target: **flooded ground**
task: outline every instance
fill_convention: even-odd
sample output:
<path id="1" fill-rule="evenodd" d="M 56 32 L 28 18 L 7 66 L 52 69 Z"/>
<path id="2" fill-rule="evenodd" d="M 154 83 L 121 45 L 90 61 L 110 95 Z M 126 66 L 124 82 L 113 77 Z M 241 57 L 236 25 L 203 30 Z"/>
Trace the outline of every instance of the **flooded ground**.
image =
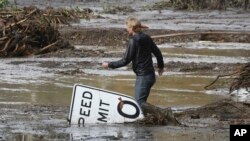
<path id="1" fill-rule="evenodd" d="M 166 10 L 158 11 L 143 10 L 142 5 L 154 3 L 150 0 L 142 1 L 132 6 L 136 11 L 132 13 L 107 14 L 102 11 L 104 1 L 82 2 L 50 1 L 43 3 L 36 1 L 24 0 L 18 5 L 22 6 L 30 4 L 60 6 L 75 6 L 75 3 L 82 7 L 90 7 L 103 17 L 99 19 L 84 20 L 72 26 L 61 29 L 61 34 L 69 40 L 75 46 L 75 50 L 65 50 L 38 56 L 32 56 L 24 58 L 0 58 L 0 111 L 0 139 L 9 141 L 16 140 L 28 141 L 39 140 L 154 140 L 184 140 L 188 141 L 199 140 L 209 141 L 214 140 L 229 141 L 229 123 L 224 121 L 221 117 L 217 118 L 218 113 L 204 116 L 199 119 L 190 119 L 189 113 L 179 119 L 189 127 L 129 124 L 117 125 L 86 125 L 85 127 L 69 126 L 67 120 L 73 85 L 77 83 L 88 85 L 133 96 L 135 77 L 130 66 L 114 70 L 110 69 L 106 70 L 101 67 L 101 63 L 105 61 L 112 61 L 120 59 L 125 49 L 127 37 L 124 31 L 124 21 L 128 16 L 135 15 L 151 28 L 147 31 L 151 36 L 176 32 L 211 30 L 222 31 L 233 31 L 242 32 L 242 35 L 213 35 L 213 39 L 223 36 L 223 40 L 201 40 L 201 36 L 183 36 L 169 40 L 164 38 L 155 40 L 163 53 L 166 69 L 164 75 L 157 78 L 157 82 L 152 89 L 148 102 L 163 108 L 172 107 L 177 114 L 191 108 L 196 108 L 224 99 L 230 99 L 250 103 L 250 95 L 244 91 L 228 94 L 228 80 L 232 79 L 228 77 L 222 79 L 211 89 L 205 91 L 204 87 L 213 81 L 217 75 L 232 73 L 250 60 L 250 41 L 246 33 L 250 30 L 249 13 L 235 10 L 225 11 L 216 11 L 194 12 Z M 121 1 L 127 6 L 134 1 Z M 249 123 L 248 119 L 243 122 Z"/>
<path id="2" fill-rule="evenodd" d="M 107 47 L 99 47 L 99 51 L 103 52 L 104 56 L 113 55 L 112 57 L 98 57 L 94 55 L 86 57 L 71 57 L 61 58 L 57 57 L 41 58 L 34 57 L 22 58 L 11 58 L 1 59 L 1 66 L 3 66 L 0 72 L 2 75 L 0 85 L 0 101 L 2 114 L 1 115 L 1 131 L 0 137 L 5 140 L 45 140 L 49 139 L 98 140 L 126 140 L 130 139 L 137 140 L 166 140 L 167 137 L 170 140 L 194 140 L 198 139 L 209 140 L 228 140 L 228 136 L 229 128 L 223 129 L 217 127 L 212 127 L 205 130 L 203 126 L 211 126 L 218 122 L 216 119 L 207 119 L 205 123 L 200 122 L 191 124 L 195 127 L 152 126 L 144 126 L 131 124 L 125 125 L 88 125 L 84 127 L 69 126 L 66 119 L 68 115 L 71 96 L 72 88 L 75 83 L 79 83 L 122 93 L 133 96 L 135 77 L 130 67 L 126 67 L 115 70 L 106 70 L 100 67 L 101 62 L 116 60 L 121 56 L 124 49 L 116 49 L 110 52 Z M 220 44 L 210 43 L 195 43 L 165 44 L 159 45 L 163 53 L 166 66 L 169 66 L 163 76 L 157 78 L 157 82 L 152 89 L 149 102 L 160 107 L 165 108 L 171 106 L 176 112 L 191 108 L 199 107 L 221 99 L 233 97 L 228 92 L 227 85 L 218 86 L 218 89 L 206 90 L 203 87 L 210 83 L 217 75 L 225 71 L 229 72 L 233 71 L 232 64 L 237 67 L 240 63 L 244 63 L 249 59 L 248 44 L 239 45 L 235 43 Z M 85 46 L 76 46 L 76 51 L 80 51 L 89 48 Z M 183 49 L 176 48 L 177 45 L 181 45 Z M 248 101 L 250 98 L 244 98 L 243 101 Z M 236 49 L 232 46 L 239 47 Z M 240 55 L 241 53 L 246 55 Z"/>
<path id="3" fill-rule="evenodd" d="M 112 53 L 114 57 L 84 57 L 80 58 L 76 57 L 58 58 L 59 57 L 41 58 L 34 57 L 22 58 L 13 58 L 1 59 L 1 65 L 4 68 L 0 70 L 0 74 L 4 74 L 1 78 L 1 86 L 0 91 L 2 92 L 1 99 L 2 102 L 27 102 L 43 104 L 53 104 L 65 106 L 69 105 L 72 88 L 75 83 L 79 83 L 119 92 L 133 96 L 133 90 L 135 77 L 130 67 L 125 67 L 115 70 L 106 70 L 100 67 L 101 62 L 119 60 L 118 56 L 122 56 L 124 49 L 116 49 L 111 51 L 107 48 L 103 47 L 99 47 L 99 51 L 103 52 L 107 56 Z M 164 107 L 169 106 L 200 106 L 211 102 L 217 96 L 211 95 L 207 95 L 203 87 L 207 85 L 220 73 L 225 70 L 228 72 L 233 71 L 231 65 L 237 66 L 237 64 L 246 63 L 249 59 L 250 55 L 248 51 L 250 47 L 245 43 L 233 43 L 193 42 L 194 43 L 165 44 L 159 45 L 164 56 L 164 60 L 167 67 L 164 75 L 158 78 L 156 85 L 152 90 L 152 99 L 148 99 L 153 103 Z M 87 48 L 86 46 L 76 46 L 76 50 L 80 51 Z M 177 66 L 170 66 L 175 63 Z"/>

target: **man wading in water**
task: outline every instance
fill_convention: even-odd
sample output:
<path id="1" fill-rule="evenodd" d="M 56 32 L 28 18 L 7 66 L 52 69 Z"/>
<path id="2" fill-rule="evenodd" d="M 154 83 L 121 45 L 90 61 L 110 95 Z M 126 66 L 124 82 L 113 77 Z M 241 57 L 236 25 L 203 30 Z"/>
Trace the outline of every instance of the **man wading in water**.
<path id="1" fill-rule="evenodd" d="M 101 65 L 105 68 L 111 68 L 113 69 L 125 66 L 129 64 L 132 60 L 132 68 L 136 75 L 135 90 L 135 99 L 141 107 L 144 113 L 144 115 L 146 111 L 150 111 L 155 110 L 155 107 L 152 108 L 152 105 L 148 104 L 146 104 L 147 99 L 149 95 L 151 87 L 153 86 L 156 80 L 155 75 L 155 71 L 153 65 L 152 57 L 152 53 L 153 53 L 157 60 L 158 68 L 158 73 L 160 77 L 163 74 L 164 70 L 164 63 L 161 51 L 159 49 L 153 41 L 150 36 L 147 35 L 142 32 L 142 28 L 149 28 L 145 26 L 141 24 L 141 23 L 138 19 L 134 18 L 129 18 L 127 21 L 127 29 L 128 33 L 131 37 L 129 40 L 128 46 L 124 55 L 122 59 L 114 62 L 105 62 Z"/>

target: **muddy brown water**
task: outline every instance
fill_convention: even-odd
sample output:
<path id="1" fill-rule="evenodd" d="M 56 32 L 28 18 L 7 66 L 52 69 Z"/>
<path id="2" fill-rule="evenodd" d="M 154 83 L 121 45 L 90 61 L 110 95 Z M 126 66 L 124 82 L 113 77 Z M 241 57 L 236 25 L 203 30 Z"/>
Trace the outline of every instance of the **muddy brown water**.
<path id="1" fill-rule="evenodd" d="M 100 88 L 114 91 L 122 93 L 133 96 L 134 90 L 134 85 L 135 77 L 128 75 L 122 75 L 120 76 L 105 77 L 103 76 L 81 76 L 80 78 L 76 77 L 64 76 L 56 76 L 53 78 L 49 78 L 44 84 L 43 82 L 39 83 L 34 82 L 33 84 L 4 84 L 1 82 L 1 86 L 6 88 L 1 88 L 1 102 L 23 102 L 37 104 L 69 106 L 70 104 L 71 95 L 74 83 L 78 83 L 88 85 Z M 204 94 L 203 86 L 204 86 L 212 80 L 211 78 L 192 76 L 188 77 L 184 75 L 175 75 L 167 76 L 167 75 L 158 78 L 157 82 L 153 88 L 150 97 L 149 102 L 165 107 L 168 106 L 200 106 L 208 103 L 212 101 L 216 96 Z M 189 84 L 191 80 L 193 83 Z"/>

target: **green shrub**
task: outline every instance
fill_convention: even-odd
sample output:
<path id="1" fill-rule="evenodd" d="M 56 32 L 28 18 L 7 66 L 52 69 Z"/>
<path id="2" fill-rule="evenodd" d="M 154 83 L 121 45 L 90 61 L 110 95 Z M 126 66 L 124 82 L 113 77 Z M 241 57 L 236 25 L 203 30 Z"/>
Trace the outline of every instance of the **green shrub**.
<path id="1" fill-rule="evenodd" d="M 7 0 L 0 0 L 0 8 L 2 8 L 6 7 L 9 3 L 9 1 Z"/>

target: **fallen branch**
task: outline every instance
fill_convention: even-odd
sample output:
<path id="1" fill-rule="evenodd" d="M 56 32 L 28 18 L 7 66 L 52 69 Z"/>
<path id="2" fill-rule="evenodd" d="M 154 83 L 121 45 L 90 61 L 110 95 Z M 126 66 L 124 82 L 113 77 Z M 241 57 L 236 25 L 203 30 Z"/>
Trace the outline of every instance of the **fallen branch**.
<path id="1" fill-rule="evenodd" d="M 41 49 L 36 53 L 35 54 L 35 55 L 40 54 L 46 50 L 52 47 L 58 43 L 58 39 L 57 41 L 49 45 L 44 47 Z"/>
<path id="2" fill-rule="evenodd" d="M 173 33 L 171 34 L 157 35 L 152 36 L 150 37 L 154 39 L 167 37 L 182 36 L 192 35 L 201 34 L 235 34 L 237 35 L 246 34 L 250 35 L 250 32 L 189 32 L 187 33 Z"/>
<path id="3" fill-rule="evenodd" d="M 0 49 L 0 53 L 1 53 L 7 50 L 8 49 L 10 44 L 13 39 L 14 38 L 10 38 L 6 43 L 3 49 L 1 51 Z"/>
<path id="4" fill-rule="evenodd" d="M 231 74 L 221 75 L 217 76 L 217 77 L 213 82 L 203 88 L 207 90 L 209 87 L 216 83 L 218 79 L 222 77 L 231 76 L 231 77 L 234 76 L 230 86 L 229 89 L 229 93 L 233 92 L 235 90 L 239 90 L 241 88 L 246 88 L 246 89 L 250 88 L 250 63 L 249 63 L 245 64 L 245 65 L 241 67 L 241 69 Z"/>
<path id="5" fill-rule="evenodd" d="M 32 15 L 35 11 L 36 13 L 37 9 L 32 10 L 29 14 L 26 15 L 27 18 L 21 20 L 16 23 L 11 24 L 5 27 L 5 30 L 9 28 L 22 23 L 29 19 L 30 15 Z"/>
<path id="6" fill-rule="evenodd" d="M 5 37 L 0 38 L 0 41 L 3 41 L 9 38 L 5 36 Z"/>
<path id="7" fill-rule="evenodd" d="M 218 75 L 216 79 L 211 83 L 208 85 L 203 88 L 207 90 L 208 90 L 208 86 L 209 87 L 216 83 L 219 78 L 223 77 L 232 76 L 237 74 L 241 72 L 238 71 L 236 72 L 235 72 L 231 74 L 222 75 Z"/>

